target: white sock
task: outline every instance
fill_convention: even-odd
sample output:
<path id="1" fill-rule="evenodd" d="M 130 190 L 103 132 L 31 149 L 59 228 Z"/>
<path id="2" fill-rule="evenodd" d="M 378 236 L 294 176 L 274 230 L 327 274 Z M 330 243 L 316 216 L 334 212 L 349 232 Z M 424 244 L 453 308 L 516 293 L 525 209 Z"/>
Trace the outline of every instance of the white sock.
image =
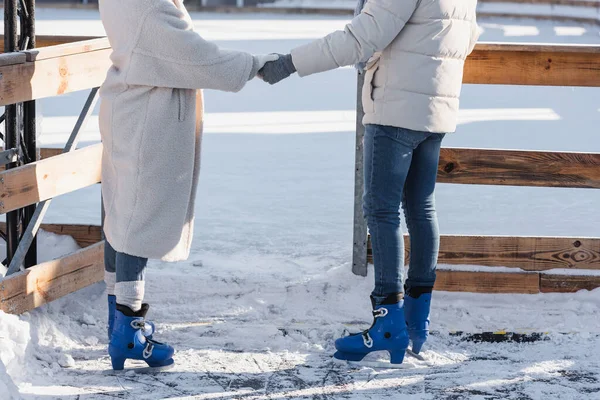
<path id="1" fill-rule="evenodd" d="M 135 312 L 140 310 L 141 308 L 145 290 L 145 281 L 132 281 L 130 282 L 117 282 L 115 285 L 115 290 L 116 300 L 117 304 L 120 304 L 128 307 Z"/>
<path id="2" fill-rule="evenodd" d="M 115 293 L 116 273 L 114 272 L 109 272 L 105 270 L 104 279 L 105 285 L 106 283 L 107 294 L 110 295 L 114 295 Z"/>

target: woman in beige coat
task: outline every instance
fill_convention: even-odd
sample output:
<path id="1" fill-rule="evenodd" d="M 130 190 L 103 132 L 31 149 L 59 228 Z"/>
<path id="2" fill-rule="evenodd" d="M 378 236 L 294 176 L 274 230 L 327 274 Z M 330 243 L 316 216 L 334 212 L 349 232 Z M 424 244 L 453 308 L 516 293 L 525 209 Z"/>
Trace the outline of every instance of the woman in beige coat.
<path id="1" fill-rule="evenodd" d="M 360 362 L 369 352 L 385 350 L 390 353 L 392 364 L 401 364 L 410 339 L 413 352 L 419 353 L 428 336 L 431 295 L 435 280 L 439 243 L 439 234 L 434 193 L 441 143 L 445 134 L 455 131 L 465 59 L 474 47 L 479 35 L 476 20 L 477 0 L 361 0 L 356 17 L 344 29 L 296 49 L 265 66 L 258 74 L 271 85 L 296 72 L 304 76 L 367 61 L 362 98 L 365 114 L 363 122 L 366 128 L 364 143 L 365 176 L 364 209 L 373 245 L 375 287 L 371 295 L 375 321 L 367 331 L 336 340 L 335 358 Z M 400 209 L 402 203 L 411 240 L 411 254 L 408 276 L 403 286 L 404 258 L 404 243 L 400 225 Z"/>
<path id="2" fill-rule="evenodd" d="M 112 65 L 101 88 L 100 128 L 104 149 L 102 165 L 102 191 L 105 208 L 104 231 L 106 237 L 105 278 L 108 289 L 109 317 L 108 322 L 109 352 L 114 370 L 123 369 L 126 358 L 144 360 L 151 367 L 164 367 L 173 364 L 173 347 L 152 340 L 154 325 L 144 321 L 149 306 L 142 303 L 144 295 L 144 273 L 148 257 L 176 262 L 188 258 L 193 233 L 194 217 L 194 203 L 199 175 L 202 126 L 202 95 L 198 89 L 214 89 L 233 92 L 240 91 L 268 60 L 275 60 L 278 56 L 254 56 L 243 52 L 222 50 L 193 31 L 192 21 L 181 0 L 100 0 L 99 5 L 102 20 L 113 50 L 111 55 Z"/>

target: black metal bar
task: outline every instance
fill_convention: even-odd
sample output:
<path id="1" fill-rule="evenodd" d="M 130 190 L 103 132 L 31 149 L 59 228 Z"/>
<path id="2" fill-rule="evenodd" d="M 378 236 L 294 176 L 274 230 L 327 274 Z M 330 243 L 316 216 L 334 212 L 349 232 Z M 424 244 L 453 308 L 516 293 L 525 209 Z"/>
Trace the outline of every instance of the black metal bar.
<path id="1" fill-rule="evenodd" d="M 4 52 L 14 52 L 17 48 L 17 40 L 18 42 L 17 31 L 18 27 L 17 20 L 17 0 L 4 0 Z M 17 118 L 18 111 L 16 105 L 9 105 L 5 107 L 6 118 L 5 125 L 5 149 L 19 149 L 19 138 Z M 6 219 L 7 229 L 7 258 L 9 262 L 13 257 L 17 249 L 19 237 L 19 209 L 11 212 L 7 213 Z M 16 162 L 7 164 L 6 168 L 9 169 L 17 167 L 19 163 Z"/>
<path id="2" fill-rule="evenodd" d="M 23 130 L 25 153 L 28 156 L 24 163 L 31 163 L 37 161 L 36 112 L 36 101 L 28 101 L 23 104 Z M 21 0 L 21 4 L 24 9 L 22 13 L 22 35 L 27 50 L 35 48 L 36 44 L 35 35 L 35 0 Z M 37 264 L 37 238 L 35 235 L 24 261 L 25 268 L 33 266 Z M 23 227 L 28 226 L 32 219 L 36 209 L 36 205 L 30 205 L 24 209 Z"/>

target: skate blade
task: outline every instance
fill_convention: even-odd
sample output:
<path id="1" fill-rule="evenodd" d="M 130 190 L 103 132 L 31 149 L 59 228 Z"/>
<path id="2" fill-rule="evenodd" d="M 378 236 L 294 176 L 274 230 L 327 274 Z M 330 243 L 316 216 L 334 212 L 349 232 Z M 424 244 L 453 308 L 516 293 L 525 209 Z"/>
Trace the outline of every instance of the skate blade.
<path id="1" fill-rule="evenodd" d="M 383 369 L 411 369 L 416 367 L 413 365 L 404 363 L 400 364 L 392 364 L 388 361 L 377 361 L 369 360 L 355 361 L 343 360 L 333 357 L 332 358 L 333 362 L 339 365 L 343 366 L 347 366 L 358 369 L 362 368 Z"/>
<path id="2" fill-rule="evenodd" d="M 104 375 L 109 375 L 116 376 L 127 375 L 128 373 L 143 374 L 155 374 L 170 370 L 176 365 L 172 363 L 164 366 L 156 367 L 140 367 L 126 368 L 122 370 L 114 370 L 110 369 L 103 372 Z"/>
<path id="3" fill-rule="evenodd" d="M 407 355 L 416 359 L 420 361 L 421 361 L 425 362 L 426 360 L 422 355 L 415 353 L 412 350 L 408 349 L 407 348 L 406 353 Z"/>

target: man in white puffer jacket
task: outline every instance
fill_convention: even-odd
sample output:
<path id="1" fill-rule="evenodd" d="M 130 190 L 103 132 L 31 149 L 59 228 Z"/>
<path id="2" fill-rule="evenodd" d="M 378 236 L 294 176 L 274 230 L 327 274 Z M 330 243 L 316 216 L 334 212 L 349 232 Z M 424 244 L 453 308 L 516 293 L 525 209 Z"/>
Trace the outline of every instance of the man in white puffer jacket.
<path id="1" fill-rule="evenodd" d="M 369 352 L 385 350 L 390 353 L 392 365 L 402 363 L 410 338 L 413 352 L 419 353 L 428 336 L 431 295 L 435 280 L 439 245 L 439 234 L 434 195 L 441 143 L 445 133 L 455 132 L 465 60 L 474 47 L 479 35 L 476 20 L 476 0 L 366 0 L 360 0 L 357 15 L 345 28 L 294 50 L 265 65 L 258 75 L 272 85 L 296 72 L 302 77 L 348 65 L 366 62 L 365 82 L 362 95 L 366 129 L 364 143 L 365 175 L 364 209 L 373 245 L 375 287 L 371 295 L 375 322 L 367 331 L 336 340 L 336 357 L 344 360 L 361 361 Z M 404 208 L 411 245 L 410 265 L 407 279 L 403 285 L 404 245 L 400 224 L 400 205 Z"/>

